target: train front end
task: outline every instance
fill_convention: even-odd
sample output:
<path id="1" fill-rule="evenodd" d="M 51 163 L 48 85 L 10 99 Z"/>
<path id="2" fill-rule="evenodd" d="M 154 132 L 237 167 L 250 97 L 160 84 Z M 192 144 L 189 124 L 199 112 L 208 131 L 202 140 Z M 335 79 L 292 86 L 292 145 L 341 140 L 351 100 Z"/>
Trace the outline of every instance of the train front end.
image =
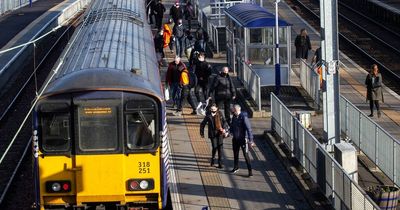
<path id="1" fill-rule="evenodd" d="M 129 207 L 147 207 L 151 209 L 160 209 L 165 205 L 167 189 L 166 170 L 167 165 L 162 153 L 163 125 L 162 119 L 163 113 L 161 101 L 156 98 L 145 94 L 114 91 L 89 91 L 56 95 L 43 98 L 35 108 L 34 132 L 37 143 L 35 163 L 37 187 L 37 201 L 41 209 L 64 208 L 73 208 L 102 207 L 114 209 L 125 209 Z"/>

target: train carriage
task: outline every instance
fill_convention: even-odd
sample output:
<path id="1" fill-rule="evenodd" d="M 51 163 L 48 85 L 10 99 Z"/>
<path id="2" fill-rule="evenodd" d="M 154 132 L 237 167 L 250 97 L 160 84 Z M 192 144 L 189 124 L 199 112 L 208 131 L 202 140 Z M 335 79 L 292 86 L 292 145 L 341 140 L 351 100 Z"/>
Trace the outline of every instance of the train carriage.
<path id="1" fill-rule="evenodd" d="M 47 80 L 48 84 L 43 90 L 43 94 L 36 105 L 34 115 L 34 163 L 36 190 L 36 206 L 41 209 L 64 208 L 84 209 L 92 207 L 111 209 L 124 209 L 132 207 L 146 207 L 160 209 L 166 207 L 168 190 L 168 143 L 166 125 L 165 105 L 154 47 L 151 29 L 146 20 L 144 0 L 127 1 L 123 0 L 94 0 L 86 12 L 84 20 L 75 33 L 60 60 Z"/>

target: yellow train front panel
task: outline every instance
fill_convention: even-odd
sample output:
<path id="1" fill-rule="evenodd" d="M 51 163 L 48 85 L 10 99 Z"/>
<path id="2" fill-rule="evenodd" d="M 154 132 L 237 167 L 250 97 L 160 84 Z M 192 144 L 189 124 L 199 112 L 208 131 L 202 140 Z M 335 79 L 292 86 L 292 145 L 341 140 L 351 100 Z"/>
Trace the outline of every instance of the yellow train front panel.
<path id="1" fill-rule="evenodd" d="M 80 205 L 89 203 L 116 202 L 123 205 L 129 203 L 158 203 L 161 208 L 161 178 L 159 150 L 154 153 L 132 154 L 114 154 L 92 155 L 80 155 L 68 157 L 64 156 L 51 156 L 39 157 L 39 167 L 41 194 L 41 203 L 45 205 L 56 205 L 70 203 L 68 204 Z M 47 184 L 56 181 L 71 181 L 70 192 L 58 193 L 49 192 Z M 144 183 L 140 180 L 147 180 Z"/>

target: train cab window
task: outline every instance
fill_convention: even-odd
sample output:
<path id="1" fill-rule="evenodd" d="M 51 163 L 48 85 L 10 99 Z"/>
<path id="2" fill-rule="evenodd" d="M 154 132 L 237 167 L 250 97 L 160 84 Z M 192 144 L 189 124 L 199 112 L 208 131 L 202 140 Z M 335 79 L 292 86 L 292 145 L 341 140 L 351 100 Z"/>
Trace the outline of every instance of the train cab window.
<path id="1" fill-rule="evenodd" d="M 79 149 L 84 152 L 107 151 L 114 151 L 118 149 L 118 124 L 117 117 L 118 119 L 117 107 L 110 106 L 104 107 L 90 106 L 82 106 L 78 108 L 78 120 Z"/>
<path id="2" fill-rule="evenodd" d="M 70 148 L 70 139 L 71 141 L 70 134 L 70 117 L 69 113 L 42 113 L 41 121 L 42 127 L 42 147 L 44 151 L 49 152 L 57 152 L 68 151 Z"/>
<path id="3" fill-rule="evenodd" d="M 126 115 L 127 140 L 127 147 L 131 150 L 150 149 L 154 148 L 156 142 L 155 141 L 156 129 L 155 114 L 146 112 L 139 111 L 134 113 L 130 113 Z"/>
<path id="4" fill-rule="evenodd" d="M 71 147 L 71 134 L 70 123 L 71 117 L 69 107 L 71 106 L 67 103 L 55 103 L 47 102 L 49 103 L 44 103 L 39 106 L 38 112 L 40 128 L 41 137 L 39 142 L 41 149 L 45 152 L 53 153 L 64 152 L 68 152 Z"/>

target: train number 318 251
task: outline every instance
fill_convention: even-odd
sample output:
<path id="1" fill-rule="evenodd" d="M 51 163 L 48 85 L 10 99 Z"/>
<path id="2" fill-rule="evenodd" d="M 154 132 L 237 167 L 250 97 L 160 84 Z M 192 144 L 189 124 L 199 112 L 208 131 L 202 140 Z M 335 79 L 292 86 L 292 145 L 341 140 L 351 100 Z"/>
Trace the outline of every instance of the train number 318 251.
<path id="1" fill-rule="evenodd" d="M 150 173 L 150 162 L 138 162 L 139 174 L 146 174 Z"/>

